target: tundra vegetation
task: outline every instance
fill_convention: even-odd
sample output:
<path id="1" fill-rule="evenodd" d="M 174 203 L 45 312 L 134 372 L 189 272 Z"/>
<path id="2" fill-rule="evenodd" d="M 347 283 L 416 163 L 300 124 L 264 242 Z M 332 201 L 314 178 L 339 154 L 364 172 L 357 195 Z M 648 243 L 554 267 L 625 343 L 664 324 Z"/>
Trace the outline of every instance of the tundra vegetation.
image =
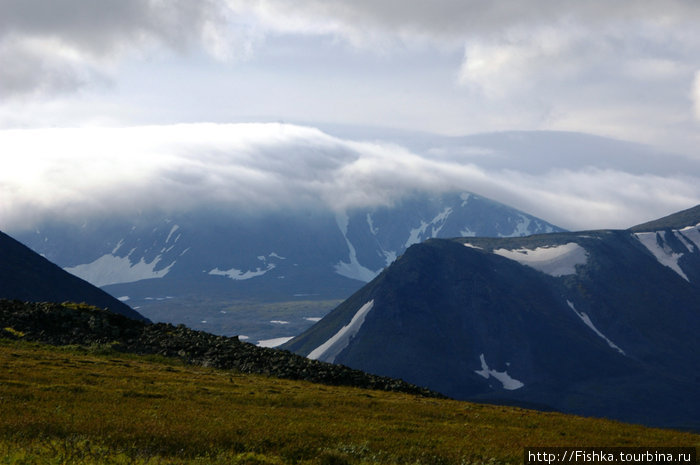
<path id="1" fill-rule="evenodd" d="M 2 324 L 5 337 L 0 344 L 0 464 L 370 464 L 475 464 L 522 463 L 524 446 L 700 446 L 700 434 L 656 429 L 610 421 L 501 406 L 476 404 L 407 393 L 328 385 L 189 364 L 183 358 L 125 353 L 113 344 L 69 345 L 57 346 L 22 339 L 25 332 Z"/>

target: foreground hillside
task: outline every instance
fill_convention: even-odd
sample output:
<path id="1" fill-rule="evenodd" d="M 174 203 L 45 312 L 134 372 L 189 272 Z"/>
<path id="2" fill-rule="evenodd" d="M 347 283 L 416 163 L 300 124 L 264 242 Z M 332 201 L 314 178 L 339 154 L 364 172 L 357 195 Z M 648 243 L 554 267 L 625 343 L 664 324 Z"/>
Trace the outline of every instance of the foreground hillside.
<path id="1" fill-rule="evenodd" d="M 189 364 L 236 370 L 240 372 L 262 374 L 291 379 L 300 379 L 332 385 L 342 385 L 411 393 L 431 397 L 445 397 L 437 393 L 391 378 L 371 375 L 361 371 L 308 359 L 288 352 L 259 347 L 239 341 L 236 337 L 230 338 L 192 330 L 182 325 L 157 324 L 131 319 L 108 311 L 82 304 L 33 303 L 0 299 L 0 337 L 59 345 L 103 346 L 120 352 L 157 355 L 177 358 Z"/>
<path id="2" fill-rule="evenodd" d="M 607 421 L 505 407 L 481 405 L 395 393 L 329 386 L 187 365 L 176 360 L 159 357 L 141 357 L 96 346 L 90 350 L 0 339 L 0 464 L 98 463 L 135 464 L 349 464 L 372 463 L 400 464 L 521 463 L 524 446 L 562 445 L 571 446 L 700 446 L 700 435 L 653 429 Z"/>

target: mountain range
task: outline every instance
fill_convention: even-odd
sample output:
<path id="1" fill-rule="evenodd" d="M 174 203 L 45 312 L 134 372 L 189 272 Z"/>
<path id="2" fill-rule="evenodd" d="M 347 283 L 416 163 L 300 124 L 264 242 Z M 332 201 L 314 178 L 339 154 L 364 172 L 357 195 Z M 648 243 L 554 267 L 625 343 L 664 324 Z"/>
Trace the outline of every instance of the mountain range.
<path id="1" fill-rule="evenodd" d="M 512 404 L 665 427 L 700 429 L 700 338 L 700 205 L 688 210 L 626 230 L 563 232 L 517 238 L 478 238 L 432 239 L 412 246 L 388 268 L 307 331 L 281 347 L 311 358 L 341 364 L 376 374 L 400 378 L 459 399 Z"/>
<path id="2" fill-rule="evenodd" d="M 133 217 L 86 218 L 83 222 L 47 221 L 33 229 L 13 234 L 20 240 L 69 272 L 90 282 L 123 301 L 154 321 L 184 323 L 193 328 L 228 335 L 239 335 L 243 340 L 279 342 L 300 333 L 378 274 L 411 245 L 435 237 L 480 236 L 516 236 L 561 231 L 558 227 L 515 209 L 471 193 L 457 192 L 448 194 L 415 193 L 391 205 L 337 212 L 317 209 L 241 213 L 215 207 L 173 214 L 143 214 Z"/>

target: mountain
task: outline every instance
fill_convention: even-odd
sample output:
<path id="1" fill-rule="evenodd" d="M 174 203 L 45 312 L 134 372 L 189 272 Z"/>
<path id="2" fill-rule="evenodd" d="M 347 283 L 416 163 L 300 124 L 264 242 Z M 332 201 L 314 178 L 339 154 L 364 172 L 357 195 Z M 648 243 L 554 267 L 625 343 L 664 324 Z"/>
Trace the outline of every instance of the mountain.
<path id="1" fill-rule="evenodd" d="M 551 234 L 517 238 L 484 238 L 434 239 L 411 247 L 390 267 L 304 333 L 282 346 L 310 358 L 337 363 L 377 374 L 398 377 L 460 399 L 507 403 L 658 426 L 700 429 L 700 373 L 700 230 L 700 207 L 627 230 L 607 230 Z"/>
<path id="2" fill-rule="evenodd" d="M 341 213 L 319 209 L 242 213 L 214 207 L 175 214 L 142 214 L 136 217 L 87 218 L 84 222 L 47 221 L 33 230 L 19 233 L 15 236 L 66 270 L 86 280 L 128 303 L 153 320 L 181 323 L 196 328 L 255 341 L 295 336 L 303 331 L 380 272 L 411 245 L 435 237 L 476 236 L 516 236 L 562 230 L 546 222 L 504 205 L 470 193 L 458 192 L 442 195 L 416 193 L 390 206 L 348 210 Z"/>
<path id="3" fill-rule="evenodd" d="M 65 301 L 84 302 L 102 308 L 107 308 L 116 313 L 138 320 L 146 320 L 143 316 L 107 293 L 85 281 L 65 271 L 6 234 L 0 232 L 0 298 L 37 302 L 42 301 L 61 302 Z"/>

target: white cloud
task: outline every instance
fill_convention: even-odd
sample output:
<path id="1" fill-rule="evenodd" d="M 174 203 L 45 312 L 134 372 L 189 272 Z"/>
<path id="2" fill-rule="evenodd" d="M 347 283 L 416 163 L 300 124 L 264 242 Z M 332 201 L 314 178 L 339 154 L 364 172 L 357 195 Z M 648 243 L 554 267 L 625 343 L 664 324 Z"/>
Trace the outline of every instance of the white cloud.
<path id="1" fill-rule="evenodd" d="M 454 134 L 517 129 L 549 129 L 588 132 L 647 143 L 692 154 L 698 145 L 696 90 L 691 103 L 688 98 L 700 58 L 700 3 L 682 0 L 594 1 L 508 0 L 488 3 L 482 0 L 391 1 L 387 0 L 109 0 L 94 2 L 85 0 L 4 0 L 0 8 L 0 125 L 19 127 L 104 124 L 128 125 L 202 121 L 292 121 L 376 125 Z"/>
<path id="2" fill-rule="evenodd" d="M 79 89 L 93 83 L 95 76 L 105 80 L 118 62 L 129 56 L 139 55 L 162 46 L 178 51 L 201 47 L 219 59 L 244 58 L 250 54 L 252 44 L 257 36 L 249 27 L 243 32 L 238 28 L 230 27 L 231 19 L 226 8 L 217 0 L 179 0 L 168 2 L 157 0 L 103 0 L 99 2 L 80 0 L 59 0 L 48 2 L 37 0 L 4 0 L 0 5 L 0 58 L 3 63 L 3 70 L 0 74 L 0 97 L 50 96 Z"/>
<path id="3" fill-rule="evenodd" d="M 0 175 L 0 229 L 13 230 L 25 228 L 50 215 L 75 219 L 94 214 L 131 214 L 150 209 L 185 210 L 224 203 L 230 208 L 258 210 L 301 207 L 342 209 L 358 206 L 386 205 L 413 191 L 469 190 L 519 208 L 570 229 L 628 226 L 700 203 L 700 175 L 690 170 L 680 175 L 671 170 L 660 174 L 624 169 L 624 164 L 602 168 L 584 164 L 575 168 L 550 167 L 547 158 L 531 160 L 539 169 L 505 170 L 509 158 L 517 159 L 521 152 L 503 152 L 501 164 L 489 165 L 487 157 L 505 148 L 480 149 L 475 158 L 426 157 L 396 144 L 361 142 L 334 137 L 310 127 L 276 124 L 192 124 L 122 128 L 98 128 L 11 130 L 0 131 L 0 151 L 5 157 Z M 460 146 L 459 153 L 474 153 Z M 507 145 L 518 148 L 517 139 Z M 560 143 L 557 150 L 566 150 L 566 145 Z"/>
<path id="4" fill-rule="evenodd" d="M 693 82 L 691 98 L 694 106 L 694 111 L 696 119 L 700 122 L 700 71 L 697 71 Z"/>

